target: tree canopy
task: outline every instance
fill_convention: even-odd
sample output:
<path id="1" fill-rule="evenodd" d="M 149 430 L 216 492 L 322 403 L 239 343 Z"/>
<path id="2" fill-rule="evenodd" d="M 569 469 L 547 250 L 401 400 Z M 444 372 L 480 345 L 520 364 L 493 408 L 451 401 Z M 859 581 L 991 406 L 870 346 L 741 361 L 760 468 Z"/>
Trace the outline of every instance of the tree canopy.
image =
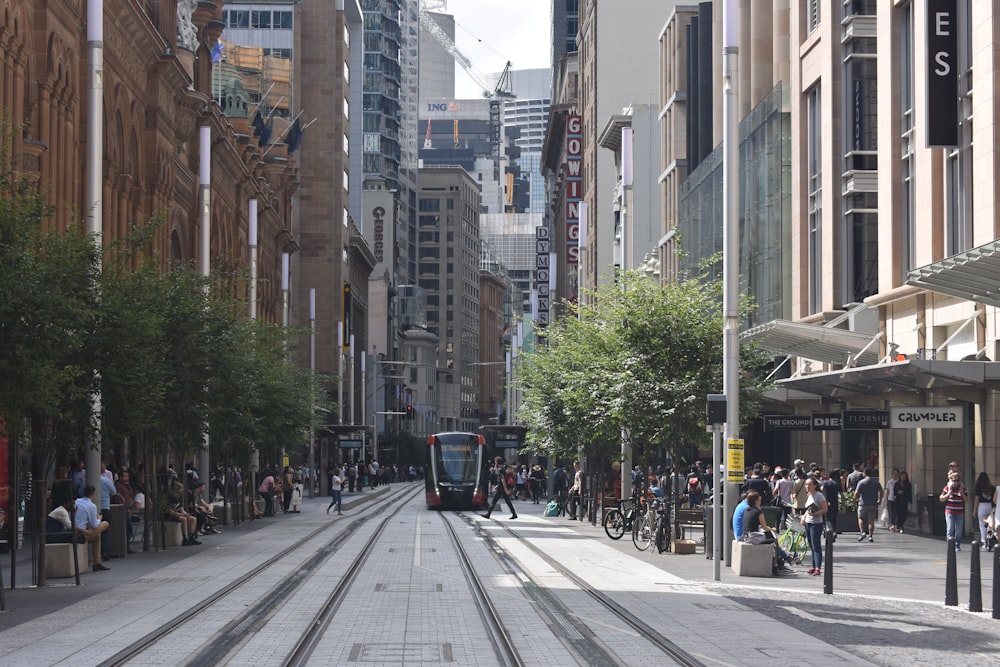
<path id="1" fill-rule="evenodd" d="M 147 453 L 171 451 L 185 457 L 200 447 L 206 426 L 212 439 L 212 453 L 217 463 L 248 463 L 252 446 L 268 455 L 304 442 L 317 402 L 309 371 L 295 366 L 285 342 L 291 335 L 280 326 L 247 320 L 245 305 L 231 297 L 230 276 L 201 277 L 190 265 L 177 265 L 164 272 L 161 260 L 150 253 L 148 243 L 160 222 L 137 225 L 128 239 L 104 248 L 78 224 L 59 231 L 45 226 L 52 211 L 33 184 L 17 177 L 4 153 L 0 170 L 0 301 L 0 417 L 13 437 L 36 452 L 58 457 L 77 455 L 96 425 L 105 444 L 127 438 Z M 92 398 L 100 395 L 100 420 L 93 419 Z"/>
<path id="2" fill-rule="evenodd" d="M 525 398 L 518 414 L 528 426 L 528 444 L 544 454 L 572 457 L 581 446 L 588 456 L 616 458 L 624 428 L 636 455 L 647 447 L 664 447 L 676 461 L 692 445 L 707 442 L 705 409 L 707 395 L 723 390 L 723 324 L 721 286 L 702 277 L 662 287 L 636 274 L 626 274 L 622 283 L 599 287 L 584 304 L 569 304 L 569 315 L 559 319 L 546 330 L 547 343 L 524 355 L 519 380 Z M 757 372 L 768 359 L 753 347 L 742 346 L 741 351 L 740 406 L 744 422 L 756 412 L 760 393 L 764 388 Z"/>

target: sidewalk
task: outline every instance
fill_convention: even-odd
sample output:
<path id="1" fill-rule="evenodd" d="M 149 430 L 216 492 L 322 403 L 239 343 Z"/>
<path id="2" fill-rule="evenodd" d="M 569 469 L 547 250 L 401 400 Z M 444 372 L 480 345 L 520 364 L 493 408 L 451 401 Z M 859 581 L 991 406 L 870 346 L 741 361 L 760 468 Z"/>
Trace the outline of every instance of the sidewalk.
<path id="1" fill-rule="evenodd" d="M 876 528 L 873 542 L 858 542 L 859 532 L 842 532 L 834 543 L 833 594 L 851 594 L 901 600 L 943 604 L 945 597 L 945 583 L 947 544 L 942 538 L 920 533 L 894 533 Z M 547 520 L 605 541 L 625 553 L 636 556 L 688 581 L 714 584 L 713 561 L 706 558 L 703 544 L 699 543 L 695 554 L 680 555 L 669 552 L 658 554 L 654 545 L 646 552 L 637 551 L 628 534 L 616 542 L 607 537 L 602 527 L 558 517 Z M 800 566 L 793 566 L 793 572 L 769 578 L 738 577 L 723 563 L 720 575 L 720 585 L 823 592 L 823 577 L 810 576 L 807 571 L 811 563 L 807 560 Z M 971 556 L 971 541 L 963 541 L 961 552 L 956 554 L 959 607 L 968 608 Z M 995 554 L 983 550 L 979 553 L 983 606 L 987 615 L 992 608 L 992 588 Z M 531 512 L 529 508 L 518 505 L 518 511 Z"/>
<path id="2" fill-rule="evenodd" d="M 75 586 L 75 578 L 50 578 L 43 589 L 32 586 L 31 545 L 26 543 L 16 554 L 16 588 L 11 590 L 10 568 L 11 554 L 0 554 L 0 566 L 4 587 L 3 593 L 7 611 L 0 613 L 0 632 L 53 612 L 100 593 L 111 590 L 191 556 L 218 549 L 233 540 L 262 529 L 294 521 L 301 515 L 279 513 L 275 516 L 228 526 L 218 525 L 223 534 L 201 537 L 202 546 L 165 548 L 158 551 L 152 550 L 106 561 L 110 571 L 95 573 L 87 569 L 80 574 L 80 586 Z M 377 496 L 389 487 L 378 487 L 361 493 L 345 493 L 342 503 L 343 509 L 347 511 Z M 329 503 L 329 498 L 318 495 L 314 498 L 304 497 L 302 510 L 321 515 Z"/>

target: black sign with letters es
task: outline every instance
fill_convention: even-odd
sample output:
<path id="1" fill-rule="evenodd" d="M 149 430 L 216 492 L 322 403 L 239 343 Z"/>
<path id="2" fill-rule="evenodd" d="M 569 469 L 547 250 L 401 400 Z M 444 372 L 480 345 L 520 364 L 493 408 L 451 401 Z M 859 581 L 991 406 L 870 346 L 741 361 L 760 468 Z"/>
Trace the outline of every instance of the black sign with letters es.
<path id="1" fill-rule="evenodd" d="M 928 59 L 927 82 L 927 145 L 931 147 L 953 147 L 958 145 L 959 114 L 958 97 L 958 39 L 957 0 L 927 0 L 927 47 Z"/>

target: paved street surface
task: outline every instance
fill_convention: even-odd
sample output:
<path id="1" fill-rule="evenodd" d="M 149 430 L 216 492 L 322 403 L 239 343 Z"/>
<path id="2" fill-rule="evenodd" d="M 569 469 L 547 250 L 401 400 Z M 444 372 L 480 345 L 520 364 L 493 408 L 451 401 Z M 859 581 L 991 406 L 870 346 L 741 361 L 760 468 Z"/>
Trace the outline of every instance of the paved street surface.
<path id="1" fill-rule="evenodd" d="M 530 664 L 569 665 L 570 656 L 539 619 L 538 603 L 527 604 L 514 592 L 516 581 L 493 561 L 487 537 L 510 555 L 540 586 L 567 596 L 566 587 L 528 546 L 533 544 L 612 597 L 705 664 L 783 665 L 792 663 L 901 665 L 994 664 L 1000 651 L 1000 620 L 991 619 L 993 554 L 982 552 L 982 613 L 968 612 L 971 546 L 965 545 L 958 558 L 959 607 L 944 607 L 945 544 L 940 538 L 877 531 L 874 543 L 857 543 L 857 533 L 843 533 L 835 544 L 834 595 L 823 595 L 823 578 L 808 575 L 804 566 L 778 578 L 740 579 L 723 566 L 719 583 L 713 580 L 713 565 L 700 548 L 692 555 L 637 551 L 628 537 L 612 542 L 598 525 L 541 516 L 544 505 L 518 501 L 519 519 L 488 521 L 474 515 L 448 515 L 487 589 L 507 591 L 497 606 L 519 644 L 532 644 Z M 300 513 L 225 528 L 223 535 L 204 537 L 202 547 L 179 548 L 109 560 L 110 572 L 82 574 L 83 587 L 72 586 L 72 579 L 52 579 L 44 590 L 28 588 L 27 552 L 19 554 L 18 589 L 9 590 L 10 554 L 2 556 L 7 612 L 0 613 L 0 665 L 96 664 L 114 652 L 109 649 L 92 661 L 81 648 L 92 642 L 114 645 L 143 635 L 173 616 L 157 611 L 204 595 L 215 581 L 233 573 L 218 570 L 220 559 L 244 552 L 246 568 L 329 522 L 331 532 L 407 485 L 395 485 L 376 494 L 347 495 L 344 518 L 325 515 L 326 499 L 305 500 Z M 418 502 L 393 521 L 392 541 L 371 555 L 355 591 L 390 591 L 409 599 L 389 620 L 386 609 L 366 604 L 379 596 L 364 594 L 349 602 L 352 615 L 330 632 L 340 639 L 323 641 L 311 664 L 353 663 L 358 664 L 494 664 L 476 613 L 462 610 L 468 601 L 442 550 L 442 522 Z M 272 662 L 279 635 L 299 631 L 302 623 L 282 612 L 249 638 L 236 664 Z M 622 631 L 589 607 L 584 595 L 571 605 L 574 615 L 606 646 L 621 638 Z M 412 595 L 444 577 L 445 584 L 434 605 L 457 612 L 428 623 L 427 596 Z M 627 664 L 647 664 L 650 655 L 618 653 Z M 124 605 L 147 612 L 120 613 Z M 176 664 L 167 653 L 157 664 Z M 393 574 L 406 578 L 407 585 L 394 581 Z M 396 644 L 384 639 L 398 632 Z M 343 567 L 336 558 L 327 568 Z M 336 572 L 324 574 L 331 583 Z"/>

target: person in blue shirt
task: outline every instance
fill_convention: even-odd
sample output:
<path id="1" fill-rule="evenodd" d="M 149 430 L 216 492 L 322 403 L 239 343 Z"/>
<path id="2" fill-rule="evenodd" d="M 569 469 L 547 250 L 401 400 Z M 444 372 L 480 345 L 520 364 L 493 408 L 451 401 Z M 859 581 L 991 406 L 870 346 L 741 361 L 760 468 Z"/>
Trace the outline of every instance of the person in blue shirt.
<path id="1" fill-rule="evenodd" d="M 101 535 L 108 529 L 109 525 L 107 521 L 101 521 L 98 517 L 98 509 L 94 501 L 96 490 L 94 486 L 86 485 L 84 492 L 84 496 L 76 500 L 76 513 L 74 519 L 77 530 L 83 534 L 86 540 L 92 547 L 93 571 L 105 571 L 110 569 L 102 564 L 101 549 Z"/>
<path id="2" fill-rule="evenodd" d="M 744 529 L 744 516 L 749 506 L 745 497 L 736 507 L 733 518 L 733 527 L 734 537 L 737 541 L 743 539 Z"/>

